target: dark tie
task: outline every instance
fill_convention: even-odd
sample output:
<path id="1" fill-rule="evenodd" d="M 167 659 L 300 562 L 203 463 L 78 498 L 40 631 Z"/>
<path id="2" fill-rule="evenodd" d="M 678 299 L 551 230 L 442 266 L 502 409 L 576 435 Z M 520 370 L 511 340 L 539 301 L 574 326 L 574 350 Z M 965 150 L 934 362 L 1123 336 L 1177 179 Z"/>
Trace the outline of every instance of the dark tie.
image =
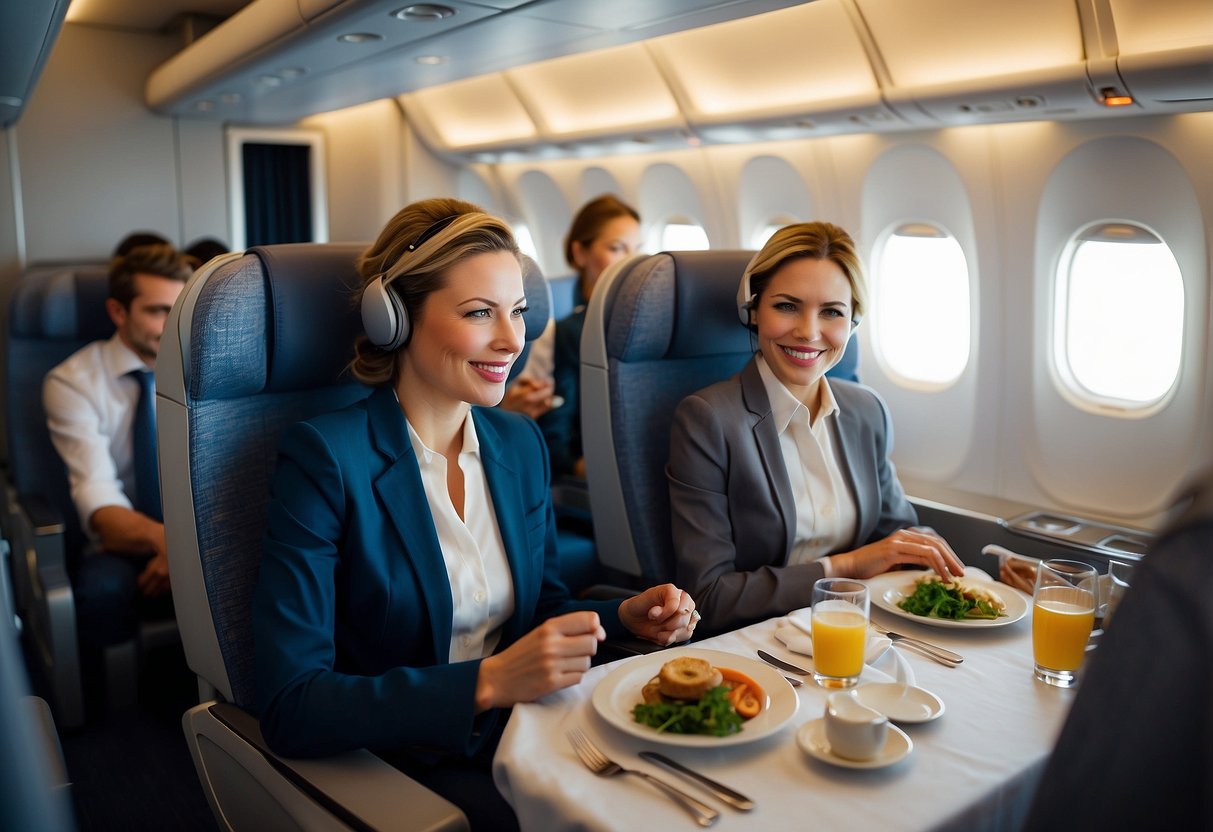
<path id="1" fill-rule="evenodd" d="M 135 509 L 159 521 L 162 517 L 156 441 L 156 424 L 154 390 L 154 373 L 150 370 L 135 370 L 128 374 L 137 380 L 140 386 L 140 394 L 135 413 L 133 428 L 133 439 L 135 486 Z"/>

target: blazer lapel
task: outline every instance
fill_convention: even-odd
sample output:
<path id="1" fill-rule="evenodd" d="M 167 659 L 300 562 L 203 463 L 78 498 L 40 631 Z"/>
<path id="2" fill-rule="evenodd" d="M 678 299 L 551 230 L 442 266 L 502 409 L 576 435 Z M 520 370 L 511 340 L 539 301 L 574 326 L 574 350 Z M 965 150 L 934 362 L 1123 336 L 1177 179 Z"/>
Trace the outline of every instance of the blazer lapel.
<path id="1" fill-rule="evenodd" d="M 512 642 L 523 635 L 523 620 L 529 621 L 538 601 L 536 581 L 530 579 L 536 569 L 530 563 L 530 553 L 523 524 L 526 512 L 518 479 L 520 475 L 502 455 L 503 441 L 498 432 L 482 415 L 479 408 L 472 408 L 473 419 L 480 442 L 480 454 L 502 541 L 513 578 L 515 602 L 514 613 L 505 625 L 504 642 Z"/>
<path id="2" fill-rule="evenodd" d="M 442 662 L 449 661 L 453 611 L 450 584 L 415 453 L 409 440 L 404 415 L 391 388 L 386 386 L 378 389 L 367 399 L 373 446 L 388 459 L 384 472 L 375 479 L 374 488 L 401 540 L 407 561 L 422 586 L 432 625 L 434 655 Z"/>
<path id="3" fill-rule="evenodd" d="M 753 425 L 753 432 L 759 455 L 783 522 L 785 541 L 784 548 L 785 558 L 791 552 L 794 541 L 796 512 L 790 484 L 771 410 L 770 401 L 757 366 L 756 357 L 743 368 L 740 376 L 743 398 L 746 407 L 756 419 Z"/>

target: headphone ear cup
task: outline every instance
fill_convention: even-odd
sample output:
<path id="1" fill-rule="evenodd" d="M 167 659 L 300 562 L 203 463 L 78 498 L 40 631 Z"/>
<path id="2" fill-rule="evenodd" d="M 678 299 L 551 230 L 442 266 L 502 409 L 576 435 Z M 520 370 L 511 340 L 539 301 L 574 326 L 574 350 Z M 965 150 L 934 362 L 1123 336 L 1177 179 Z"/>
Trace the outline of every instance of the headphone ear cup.
<path id="1" fill-rule="evenodd" d="M 750 291 L 749 271 L 747 270 L 743 275 L 740 282 L 736 298 L 736 305 L 739 319 L 743 324 L 749 328 L 753 328 L 752 311 L 754 302 L 754 298 Z"/>
<path id="2" fill-rule="evenodd" d="M 382 274 L 365 287 L 361 301 L 361 313 L 364 329 L 371 343 L 387 351 L 392 351 L 406 344 L 411 333 L 411 326 L 407 312 L 397 295 L 384 285 Z"/>

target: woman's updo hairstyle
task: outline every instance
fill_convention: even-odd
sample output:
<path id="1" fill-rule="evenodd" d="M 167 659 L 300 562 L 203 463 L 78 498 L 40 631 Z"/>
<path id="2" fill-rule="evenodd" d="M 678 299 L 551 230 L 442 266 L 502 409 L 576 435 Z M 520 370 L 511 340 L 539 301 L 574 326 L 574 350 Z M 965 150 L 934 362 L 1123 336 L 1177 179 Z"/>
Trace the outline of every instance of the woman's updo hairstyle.
<path id="1" fill-rule="evenodd" d="M 375 242 L 357 258 L 356 266 L 362 279 L 362 287 L 354 301 L 360 306 L 363 289 L 382 276 L 384 288 L 398 299 L 409 321 L 416 324 L 428 295 L 446 286 L 447 271 L 457 263 L 480 254 L 505 251 L 520 259 L 520 252 L 511 230 L 504 221 L 486 213 L 476 205 L 454 198 L 433 198 L 412 203 L 401 210 L 389 221 Z M 364 333 L 356 339 L 351 371 L 360 382 L 372 386 L 381 386 L 392 382 L 396 369 L 396 351 L 376 347 Z"/>
<path id="2" fill-rule="evenodd" d="M 790 260 L 805 258 L 831 261 L 840 267 L 849 282 L 852 293 L 851 321 L 856 325 L 868 308 L 868 287 L 853 239 L 843 228 L 828 222 L 815 221 L 788 225 L 776 231 L 749 263 L 745 271 L 752 308 L 756 308 L 768 284 L 780 267 Z"/>

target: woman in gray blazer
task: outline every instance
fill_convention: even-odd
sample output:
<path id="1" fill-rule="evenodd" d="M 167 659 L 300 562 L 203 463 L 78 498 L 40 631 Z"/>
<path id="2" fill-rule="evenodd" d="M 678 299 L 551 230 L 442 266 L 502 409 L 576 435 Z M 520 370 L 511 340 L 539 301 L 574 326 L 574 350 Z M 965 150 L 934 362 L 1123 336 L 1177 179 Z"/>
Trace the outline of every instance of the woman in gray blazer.
<path id="1" fill-rule="evenodd" d="M 743 323 L 757 333 L 758 350 L 739 374 L 687 397 L 676 409 L 668 468 L 677 579 L 695 598 L 705 626 L 720 631 L 810 605 L 813 582 L 824 576 L 871 577 L 902 563 L 933 568 L 945 578 L 963 573 L 963 565 L 942 537 L 920 526 L 889 460 L 893 431 L 886 406 L 874 391 L 859 384 L 824 377 L 841 358 L 852 330 L 867 306 L 866 284 L 851 236 L 834 224 L 814 222 L 791 225 L 777 232 L 747 266 L 738 291 L 738 312 Z"/>

